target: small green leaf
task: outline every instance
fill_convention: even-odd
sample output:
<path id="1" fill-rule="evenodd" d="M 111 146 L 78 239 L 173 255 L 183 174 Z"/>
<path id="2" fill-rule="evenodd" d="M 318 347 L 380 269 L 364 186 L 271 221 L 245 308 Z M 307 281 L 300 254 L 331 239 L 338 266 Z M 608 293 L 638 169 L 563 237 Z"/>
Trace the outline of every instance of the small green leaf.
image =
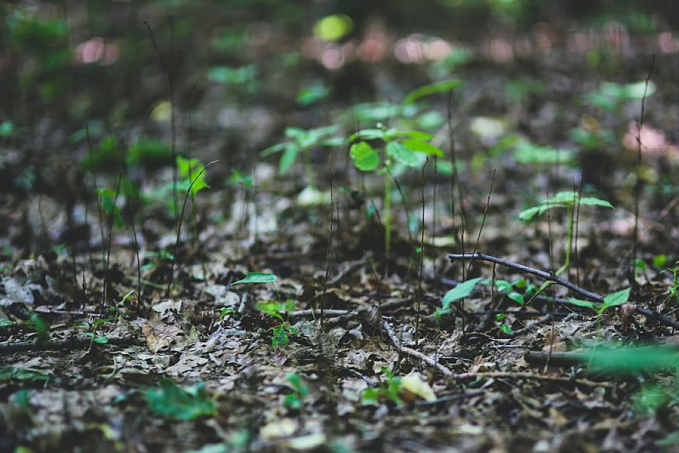
<path id="1" fill-rule="evenodd" d="M 180 420 L 193 420 L 202 416 L 210 416 L 215 414 L 216 408 L 214 401 L 206 394 L 203 382 L 190 387 L 182 388 L 173 381 L 163 377 L 160 382 L 160 387 L 146 390 L 143 392 L 146 398 L 149 408 L 154 412 L 162 417 Z"/>
<path id="2" fill-rule="evenodd" d="M 597 310 L 598 304 L 594 303 L 594 302 L 582 300 L 570 297 L 568 299 L 571 304 L 582 307 L 587 308 L 589 308 L 593 310 Z"/>
<path id="3" fill-rule="evenodd" d="M 537 206 L 536 207 L 532 207 L 525 210 L 520 213 L 519 214 L 519 219 L 522 221 L 528 221 L 532 220 L 535 216 L 541 212 L 541 207 Z"/>
<path id="4" fill-rule="evenodd" d="M 404 145 L 398 142 L 392 141 L 386 145 L 385 151 L 388 155 L 392 157 L 398 162 L 404 165 L 411 167 L 419 167 L 419 161 L 417 157 L 413 151 Z"/>
<path id="5" fill-rule="evenodd" d="M 231 286 L 242 284 L 249 284 L 272 283 L 277 280 L 277 276 L 273 274 L 269 273 L 260 273 L 254 272 L 252 273 L 248 273 L 246 277 L 242 279 L 235 282 L 231 283 Z"/>
<path id="6" fill-rule="evenodd" d="M 510 299 L 516 302 L 520 305 L 524 305 L 525 301 L 523 295 L 517 292 L 511 292 L 506 296 Z"/>
<path id="7" fill-rule="evenodd" d="M 613 205 L 610 203 L 604 200 L 598 198 L 592 197 L 582 197 L 579 202 L 583 205 L 599 206 L 606 207 L 611 209 L 615 209 Z"/>
<path id="8" fill-rule="evenodd" d="M 624 304 L 628 301 L 630 294 L 631 288 L 626 288 L 628 289 L 623 290 L 610 294 L 606 295 L 604 298 L 604 309 L 617 306 Z"/>
<path id="9" fill-rule="evenodd" d="M 351 143 L 357 140 L 378 140 L 376 139 L 385 140 L 388 136 L 385 130 L 377 128 L 370 128 L 361 130 L 351 135 L 347 140 L 350 144 Z"/>
<path id="10" fill-rule="evenodd" d="M 411 104 L 423 97 L 438 93 L 446 92 L 459 87 L 465 83 L 460 80 L 449 80 L 447 81 L 439 82 L 423 86 L 409 93 L 403 101 L 403 104 Z"/>
<path id="11" fill-rule="evenodd" d="M 289 143 L 286 147 L 284 152 L 280 159 L 279 164 L 279 174 L 285 174 L 296 160 L 298 155 L 299 147 L 296 143 Z"/>
<path id="12" fill-rule="evenodd" d="M 448 310 L 452 302 L 468 297 L 472 292 L 477 283 L 481 280 L 481 276 L 461 283 L 454 288 L 448 291 L 445 295 L 442 302 L 443 309 Z"/>
<path id="13" fill-rule="evenodd" d="M 367 172 L 376 170 L 379 167 L 380 161 L 378 153 L 366 142 L 360 142 L 351 146 L 350 151 L 350 156 L 358 170 Z"/>
<path id="14" fill-rule="evenodd" d="M 504 333 L 508 335 L 511 335 L 513 332 L 511 328 L 508 324 L 504 323 L 503 322 L 500 326 L 500 330 Z"/>
<path id="15" fill-rule="evenodd" d="M 419 152 L 424 154 L 437 156 L 440 157 L 444 157 L 444 153 L 440 148 L 433 145 L 427 142 L 411 139 L 403 141 L 403 144 L 413 151 Z"/>
<path id="16" fill-rule="evenodd" d="M 268 156 L 282 151 L 286 149 L 287 143 L 279 143 L 266 148 L 260 152 L 261 157 L 266 157 Z"/>

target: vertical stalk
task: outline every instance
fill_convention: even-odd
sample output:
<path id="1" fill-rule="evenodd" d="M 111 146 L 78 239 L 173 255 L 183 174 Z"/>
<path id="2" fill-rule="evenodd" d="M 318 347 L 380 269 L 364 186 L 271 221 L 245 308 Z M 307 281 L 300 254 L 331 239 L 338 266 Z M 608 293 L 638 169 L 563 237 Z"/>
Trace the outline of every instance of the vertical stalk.
<path id="1" fill-rule="evenodd" d="M 384 206 L 384 217 L 385 239 L 385 255 L 388 261 L 390 256 L 391 240 L 391 216 L 390 212 L 391 200 L 391 178 L 389 177 L 390 169 L 390 162 L 385 162 L 387 171 L 385 174 L 385 183 Z"/>

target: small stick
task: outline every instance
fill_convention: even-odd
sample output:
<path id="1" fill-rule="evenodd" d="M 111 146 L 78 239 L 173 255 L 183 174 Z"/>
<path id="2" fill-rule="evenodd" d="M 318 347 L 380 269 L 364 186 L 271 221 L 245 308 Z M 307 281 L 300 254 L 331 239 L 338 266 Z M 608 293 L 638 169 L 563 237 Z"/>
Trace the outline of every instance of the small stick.
<path id="1" fill-rule="evenodd" d="M 426 167 L 429 161 L 428 157 L 422 168 L 421 178 L 422 188 L 421 186 L 422 209 L 422 217 L 420 251 L 420 260 L 418 286 L 417 299 L 416 332 L 415 339 L 416 337 L 416 345 L 419 344 L 420 335 L 419 326 L 420 328 L 421 305 L 423 272 L 424 248 L 425 218 L 425 186 L 424 181 L 425 175 L 424 175 Z"/>
<path id="2" fill-rule="evenodd" d="M 448 254 L 450 261 L 470 259 L 469 260 L 475 259 L 495 263 L 527 273 L 534 275 L 547 281 L 551 281 L 565 287 L 582 296 L 597 302 L 602 303 L 604 298 L 600 295 L 586 290 L 552 273 L 547 272 L 492 256 L 476 252 L 471 254 Z"/>
<path id="3" fill-rule="evenodd" d="M 399 354 L 406 355 L 419 360 L 436 369 L 447 377 L 453 377 L 454 373 L 448 368 L 422 353 L 405 346 L 402 346 L 395 333 L 387 321 L 383 319 L 382 324 L 382 329 L 389 339 L 392 344 L 396 349 Z"/>

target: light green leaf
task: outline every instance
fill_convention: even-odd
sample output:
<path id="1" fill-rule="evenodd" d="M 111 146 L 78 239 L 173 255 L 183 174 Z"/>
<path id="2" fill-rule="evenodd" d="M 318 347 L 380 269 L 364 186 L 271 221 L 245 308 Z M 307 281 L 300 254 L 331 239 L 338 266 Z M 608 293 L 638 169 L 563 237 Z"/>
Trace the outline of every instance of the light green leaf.
<path id="1" fill-rule="evenodd" d="M 447 81 L 439 82 L 423 86 L 409 93 L 403 100 L 403 104 L 411 104 L 423 97 L 438 93 L 446 92 L 459 87 L 465 83 L 460 80 L 449 80 Z"/>
<path id="2" fill-rule="evenodd" d="M 452 302 L 468 297 L 472 292 L 477 283 L 481 280 L 481 276 L 461 283 L 454 288 L 448 291 L 445 295 L 442 302 L 443 309 L 448 310 Z"/>
<path id="3" fill-rule="evenodd" d="M 519 219 L 523 221 L 528 221 L 532 220 L 535 216 L 541 212 L 541 207 L 537 206 L 538 207 L 532 207 L 525 210 L 520 213 L 519 214 Z"/>
<path id="4" fill-rule="evenodd" d="M 580 204 L 584 205 L 599 206 L 606 207 L 611 209 L 615 209 L 613 205 L 610 203 L 604 200 L 598 198 L 592 197 L 582 197 L 580 200 Z"/>
<path id="5" fill-rule="evenodd" d="M 292 164 L 296 161 L 299 149 L 298 145 L 294 143 L 289 143 L 286 147 L 284 152 L 279 162 L 279 174 L 284 174 L 288 171 Z"/>
<path id="6" fill-rule="evenodd" d="M 594 302 L 582 300 L 570 297 L 568 299 L 571 304 L 582 307 L 587 308 L 589 308 L 593 310 L 597 310 L 598 304 L 594 303 Z"/>
<path id="7" fill-rule="evenodd" d="M 439 148 L 427 142 L 416 140 L 410 139 L 405 141 L 402 143 L 411 150 L 429 155 L 434 155 L 440 157 L 444 157 L 443 151 Z"/>
<path id="8" fill-rule="evenodd" d="M 183 388 L 179 387 L 174 381 L 163 377 L 160 382 L 160 387 L 143 391 L 150 409 L 157 414 L 164 417 L 180 420 L 193 420 L 202 416 L 207 416 L 214 415 L 216 411 L 216 407 L 214 401 L 205 393 L 204 384 L 200 383 L 194 386 Z"/>
<path id="9" fill-rule="evenodd" d="M 519 304 L 520 305 L 524 305 L 525 301 L 523 295 L 517 292 L 511 292 L 506 296 L 510 299 L 513 300 Z"/>
<path id="10" fill-rule="evenodd" d="M 392 141 L 387 144 L 385 149 L 387 154 L 392 157 L 398 162 L 410 167 L 419 167 L 419 161 L 417 157 L 413 151 L 409 148 L 398 142 Z"/>
<path id="11" fill-rule="evenodd" d="M 235 282 L 231 283 L 231 286 L 242 284 L 251 284 L 272 283 L 277 280 L 277 276 L 273 274 L 269 273 L 260 273 L 254 272 L 252 273 L 248 273 L 246 277 L 242 279 Z"/>
<path id="12" fill-rule="evenodd" d="M 379 154 L 366 142 L 360 142 L 351 146 L 350 151 L 350 156 L 354 163 L 354 164 L 359 170 L 368 172 L 376 170 L 380 164 Z"/>
<path id="13" fill-rule="evenodd" d="M 607 308 L 618 306 L 624 304 L 628 301 L 630 294 L 631 288 L 626 288 L 628 289 L 623 290 L 610 294 L 606 295 L 604 298 L 604 307 Z"/>
<path id="14" fill-rule="evenodd" d="M 369 129 L 364 129 L 357 132 L 351 135 L 347 140 L 350 143 L 359 139 L 364 140 L 372 140 L 381 139 L 383 140 L 388 137 L 387 133 L 383 129 L 375 128 Z"/>
<path id="15" fill-rule="evenodd" d="M 262 157 L 266 157 L 268 156 L 282 151 L 286 149 L 287 143 L 278 143 L 262 150 L 260 153 Z"/>

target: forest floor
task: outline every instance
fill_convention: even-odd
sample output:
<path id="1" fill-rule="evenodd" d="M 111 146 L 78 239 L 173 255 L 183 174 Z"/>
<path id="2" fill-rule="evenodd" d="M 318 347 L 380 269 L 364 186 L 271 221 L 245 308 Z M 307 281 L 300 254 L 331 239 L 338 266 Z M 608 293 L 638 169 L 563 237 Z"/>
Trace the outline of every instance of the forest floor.
<path id="1" fill-rule="evenodd" d="M 449 107 L 439 99 L 438 112 L 453 119 L 457 179 L 437 171 L 451 160 L 446 123 L 434 132 L 447 156 L 395 177 L 399 189 L 393 191 L 391 244 L 385 250 L 384 177 L 361 173 L 351 166 L 346 145 L 339 147 L 330 163 L 319 152 L 311 159 L 319 190 L 300 197 L 306 177 L 300 165 L 281 178 L 276 160 L 252 161 L 235 174 L 221 161 L 204 170 L 209 187 L 189 197 L 178 241 L 178 215 L 167 209 L 173 193 L 152 191 L 173 181 L 169 167 L 139 177 L 139 190 L 156 198 L 129 223 L 130 199 L 115 195 L 117 175 L 98 175 L 98 185 L 114 190 L 100 201 L 123 205 L 119 226 L 114 215 L 96 215 L 91 173 L 78 180 L 68 168 L 33 180 L 34 193 L 13 188 L 0 194 L 3 254 L 0 293 L 0 451 L 203 451 L 598 451 L 677 451 L 679 415 L 676 346 L 679 237 L 676 73 L 660 58 L 649 83 L 650 61 L 632 62 L 612 86 L 567 62 L 552 57 L 518 66 L 514 79 L 534 82 L 514 85 L 498 81 L 496 65 L 483 61 L 462 70 L 460 79 L 469 81 Z M 6 153 L 3 168 L 20 182 L 22 159 Z M 531 205 L 544 208 L 529 222 L 518 215 Z M 196 155 L 205 163 L 218 157 L 205 150 Z M 484 254 L 451 260 L 449 253 Z M 176 194 L 180 213 L 187 188 Z M 557 203 L 539 203 L 562 192 Z M 644 102 L 643 130 L 636 133 Z M 60 169 L 54 159 L 43 164 Z"/>

